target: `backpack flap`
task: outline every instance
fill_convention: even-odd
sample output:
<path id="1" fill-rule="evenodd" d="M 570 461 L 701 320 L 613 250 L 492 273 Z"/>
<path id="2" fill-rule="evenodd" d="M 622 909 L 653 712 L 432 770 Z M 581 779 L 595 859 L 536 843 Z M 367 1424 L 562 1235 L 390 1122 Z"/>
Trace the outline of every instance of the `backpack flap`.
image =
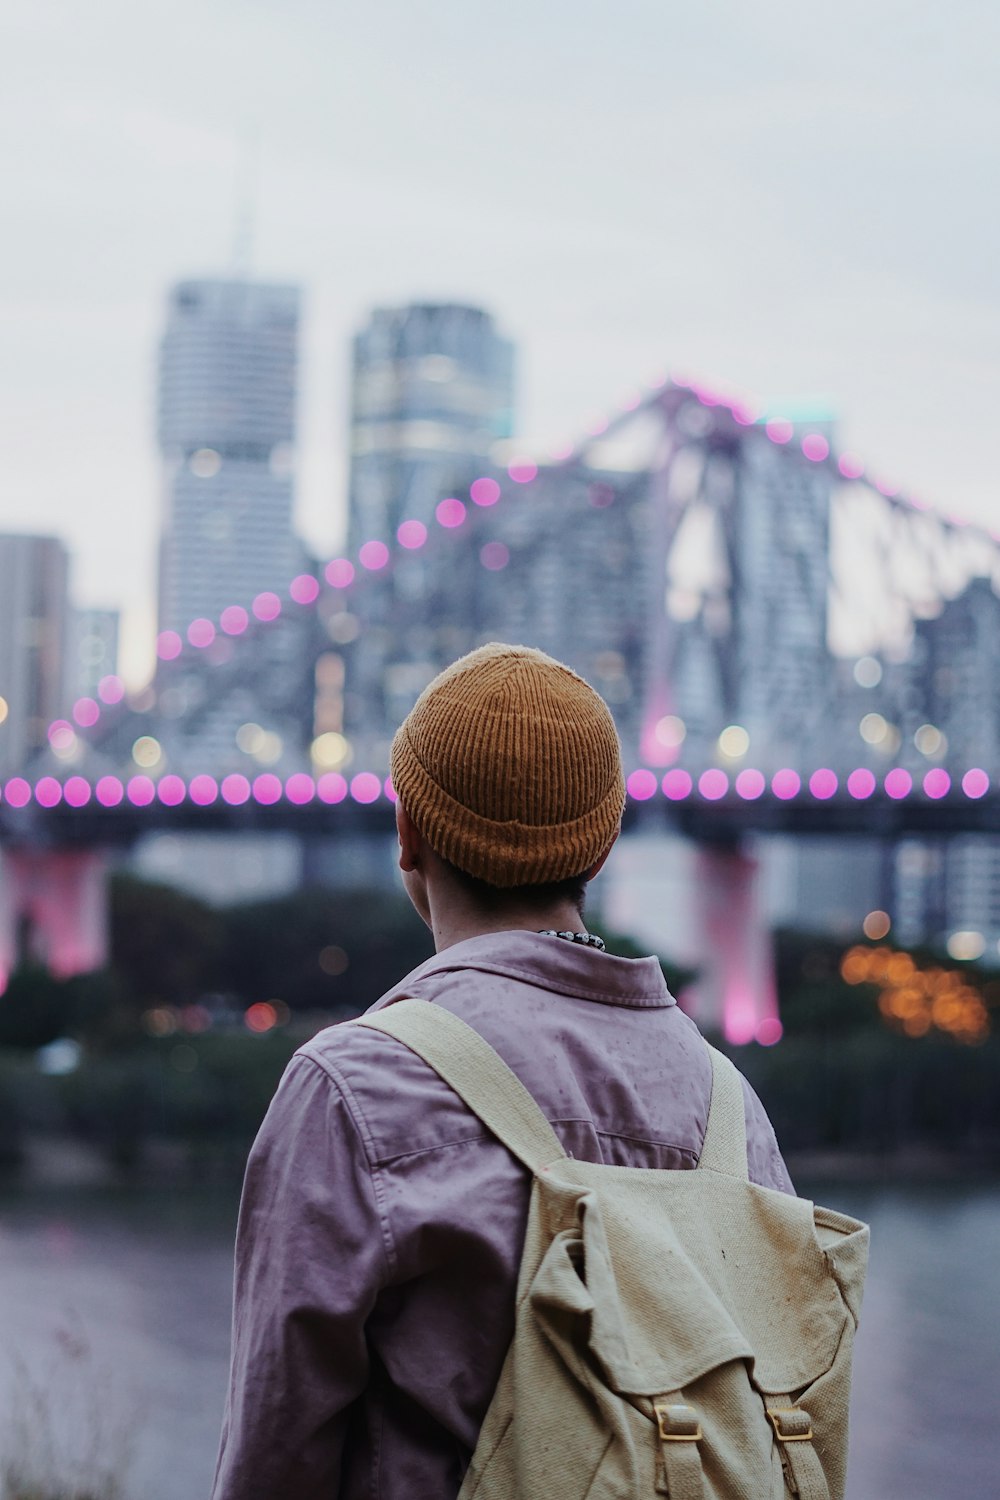
<path id="1" fill-rule="evenodd" d="M 754 1383 L 764 1391 L 786 1392 L 806 1387 L 831 1367 L 851 1313 L 814 1230 L 812 1204 L 732 1179 L 696 1172 L 663 1173 L 563 1160 L 537 1179 L 534 1209 L 548 1228 L 536 1242 L 547 1246 L 537 1267 L 522 1266 L 522 1284 L 540 1328 L 580 1379 L 583 1359 L 594 1362 L 611 1388 L 622 1395 L 651 1397 L 686 1387 L 711 1370 L 736 1359 L 752 1362 Z M 567 1222 L 571 1202 L 575 1221 Z"/>

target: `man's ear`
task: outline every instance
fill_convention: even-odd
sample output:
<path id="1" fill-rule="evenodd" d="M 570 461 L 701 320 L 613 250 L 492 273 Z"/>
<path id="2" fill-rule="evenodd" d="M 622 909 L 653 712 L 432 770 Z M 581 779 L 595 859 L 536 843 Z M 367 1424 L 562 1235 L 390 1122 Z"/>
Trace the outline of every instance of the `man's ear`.
<path id="1" fill-rule="evenodd" d="M 405 872 L 410 872 L 419 868 L 423 844 L 423 838 L 401 801 L 396 801 L 396 824 L 400 851 L 399 866 Z"/>

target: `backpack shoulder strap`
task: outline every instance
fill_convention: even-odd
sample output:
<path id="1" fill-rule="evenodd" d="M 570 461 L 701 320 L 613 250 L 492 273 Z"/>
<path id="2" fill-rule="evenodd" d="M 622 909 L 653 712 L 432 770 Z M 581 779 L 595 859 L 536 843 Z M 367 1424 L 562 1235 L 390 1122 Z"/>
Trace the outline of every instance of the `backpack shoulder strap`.
<path id="1" fill-rule="evenodd" d="M 534 1174 L 566 1155 L 559 1140 L 535 1100 L 505 1062 L 477 1031 L 441 1005 L 407 998 L 347 1024 L 363 1025 L 395 1037 L 430 1065 L 506 1148 Z"/>
<path id="2" fill-rule="evenodd" d="M 733 1063 L 714 1047 L 706 1043 L 712 1063 L 713 1081 L 708 1120 L 698 1168 L 713 1171 L 743 1180 L 748 1180 L 748 1172 L 744 1098 L 740 1076 Z"/>

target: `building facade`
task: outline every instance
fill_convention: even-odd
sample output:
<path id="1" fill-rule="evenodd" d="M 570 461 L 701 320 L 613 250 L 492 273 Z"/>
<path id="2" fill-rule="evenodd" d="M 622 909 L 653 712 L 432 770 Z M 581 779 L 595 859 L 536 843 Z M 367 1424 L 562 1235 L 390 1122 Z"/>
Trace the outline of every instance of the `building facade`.
<path id="1" fill-rule="evenodd" d="M 299 292 L 295 287 L 222 280 L 183 281 L 172 289 L 159 360 L 158 435 L 163 465 L 163 482 L 158 627 L 184 632 L 196 617 L 216 618 L 232 602 L 248 606 L 259 591 L 277 589 L 296 572 L 300 553 L 292 527 L 299 309 Z"/>
<path id="2" fill-rule="evenodd" d="M 64 544 L 56 537 L 9 534 L 0 537 L 0 775 L 24 771 L 31 757 L 46 746 L 46 730 L 52 719 L 66 711 L 68 616 L 68 555 Z"/>

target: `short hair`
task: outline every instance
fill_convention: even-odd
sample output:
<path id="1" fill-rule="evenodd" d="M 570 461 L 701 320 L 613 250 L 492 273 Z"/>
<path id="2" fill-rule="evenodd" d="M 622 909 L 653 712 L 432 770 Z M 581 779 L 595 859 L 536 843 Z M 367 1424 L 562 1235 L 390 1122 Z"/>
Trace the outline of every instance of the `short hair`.
<path id="1" fill-rule="evenodd" d="M 517 906 L 549 906 L 565 900 L 574 906 L 582 918 L 586 901 L 586 893 L 589 882 L 587 871 L 558 881 L 508 887 L 500 887 L 469 874 L 438 854 L 440 860 L 456 883 L 483 909 L 494 910 Z"/>

